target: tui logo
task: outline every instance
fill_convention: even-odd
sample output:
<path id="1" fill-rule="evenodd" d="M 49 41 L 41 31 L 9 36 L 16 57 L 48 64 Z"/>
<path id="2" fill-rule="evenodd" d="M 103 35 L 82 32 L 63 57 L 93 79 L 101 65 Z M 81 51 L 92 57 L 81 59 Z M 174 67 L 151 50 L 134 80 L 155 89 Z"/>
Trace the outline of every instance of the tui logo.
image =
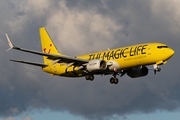
<path id="1" fill-rule="evenodd" d="M 44 53 L 48 53 L 46 51 L 46 48 L 43 49 Z M 50 54 L 51 49 L 49 49 L 48 54 L 49 52 Z M 50 44 L 50 48 L 52 46 L 52 44 Z"/>

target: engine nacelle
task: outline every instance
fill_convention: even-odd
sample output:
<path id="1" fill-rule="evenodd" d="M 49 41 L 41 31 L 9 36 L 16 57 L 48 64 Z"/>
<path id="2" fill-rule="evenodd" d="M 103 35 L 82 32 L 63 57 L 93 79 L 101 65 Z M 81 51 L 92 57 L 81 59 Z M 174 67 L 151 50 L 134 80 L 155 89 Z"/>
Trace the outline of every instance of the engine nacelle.
<path id="1" fill-rule="evenodd" d="M 88 61 L 90 62 L 86 65 L 88 66 L 86 67 L 89 72 L 92 72 L 104 70 L 107 68 L 107 64 L 106 61 L 102 60 L 95 59 L 95 60 Z"/>
<path id="2" fill-rule="evenodd" d="M 132 78 L 142 77 L 147 75 L 148 73 L 149 72 L 147 67 L 136 67 L 138 68 L 133 68 L 129 70 L 128 69 L 127 75 Z"/>

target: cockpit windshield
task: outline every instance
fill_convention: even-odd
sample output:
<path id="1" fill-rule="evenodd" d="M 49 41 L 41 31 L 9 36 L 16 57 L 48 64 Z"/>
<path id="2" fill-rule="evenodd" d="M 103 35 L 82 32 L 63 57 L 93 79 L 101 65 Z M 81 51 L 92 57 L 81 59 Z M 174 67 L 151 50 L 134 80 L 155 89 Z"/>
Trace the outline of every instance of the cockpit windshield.
<path id="1" fill-rule="evenodd" d="M 157 48 L 161 49 L 162 48 L 168 48 L 168 46 L 157 46 Z"/>

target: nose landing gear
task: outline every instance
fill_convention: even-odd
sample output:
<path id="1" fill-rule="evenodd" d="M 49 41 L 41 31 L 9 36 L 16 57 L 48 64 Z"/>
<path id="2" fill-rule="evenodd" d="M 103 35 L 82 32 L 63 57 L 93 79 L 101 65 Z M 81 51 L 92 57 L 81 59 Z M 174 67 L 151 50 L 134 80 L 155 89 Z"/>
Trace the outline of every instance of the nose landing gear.
<path id="1" fill-rule="evenodd" d="M 154 66 L 154 73 L 156 76 L 156 72 L 160 72 L 161 70 L 162 69 L 158 66 L 160 65 L 154 64 L 153 68 Z"/>

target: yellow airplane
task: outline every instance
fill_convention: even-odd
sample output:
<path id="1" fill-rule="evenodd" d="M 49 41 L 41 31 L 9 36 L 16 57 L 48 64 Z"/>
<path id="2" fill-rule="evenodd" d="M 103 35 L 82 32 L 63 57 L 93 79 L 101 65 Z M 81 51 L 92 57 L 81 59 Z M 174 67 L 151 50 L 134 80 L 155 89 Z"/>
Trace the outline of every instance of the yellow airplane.
<path id="1" fill-rule="evenodd" d="M 90 81 L 94 80 L 94 75 L 106 75 L 111 74 L 114 76 L 110 80 L 110 84 L 117 84 L 119 80 L 115 77 L 118 75 L 122 76 L 126 74 L 132 78 L 142 77 L 147 75 L 149 70 L 146 66 L 153 65 L 153 69 L 155 74 L 161 70 L 159 66 L 165 64 L 169 58 L 170 58 L 174 55 L 174 51 L 164 44 L 158 43 L 148 43 L 136 45 L 120 48 L 110 50 L 84 55 L 72 57 L 60 54 L 51 40 L 49 36 L 44 27 L 40 29 L 40 33 L 42 48 L 42 52 L 35 51 L 21 48 L 13 45 L 7 34 L 6 35 L 10 48 L 6 52 L 11 49 L 14 49 L 35 54 L 43 56 L 44 60 L 44 63 L 36 63 L 27 61 L 11 60 L 11 61 L 28 64 L 37 66 L 42 67 L 42 71 L 49 73 L 54 76 L 55 75 L 67 77 L 80 77 L 85 76 L 86 80 L 90 80 Z"/>

